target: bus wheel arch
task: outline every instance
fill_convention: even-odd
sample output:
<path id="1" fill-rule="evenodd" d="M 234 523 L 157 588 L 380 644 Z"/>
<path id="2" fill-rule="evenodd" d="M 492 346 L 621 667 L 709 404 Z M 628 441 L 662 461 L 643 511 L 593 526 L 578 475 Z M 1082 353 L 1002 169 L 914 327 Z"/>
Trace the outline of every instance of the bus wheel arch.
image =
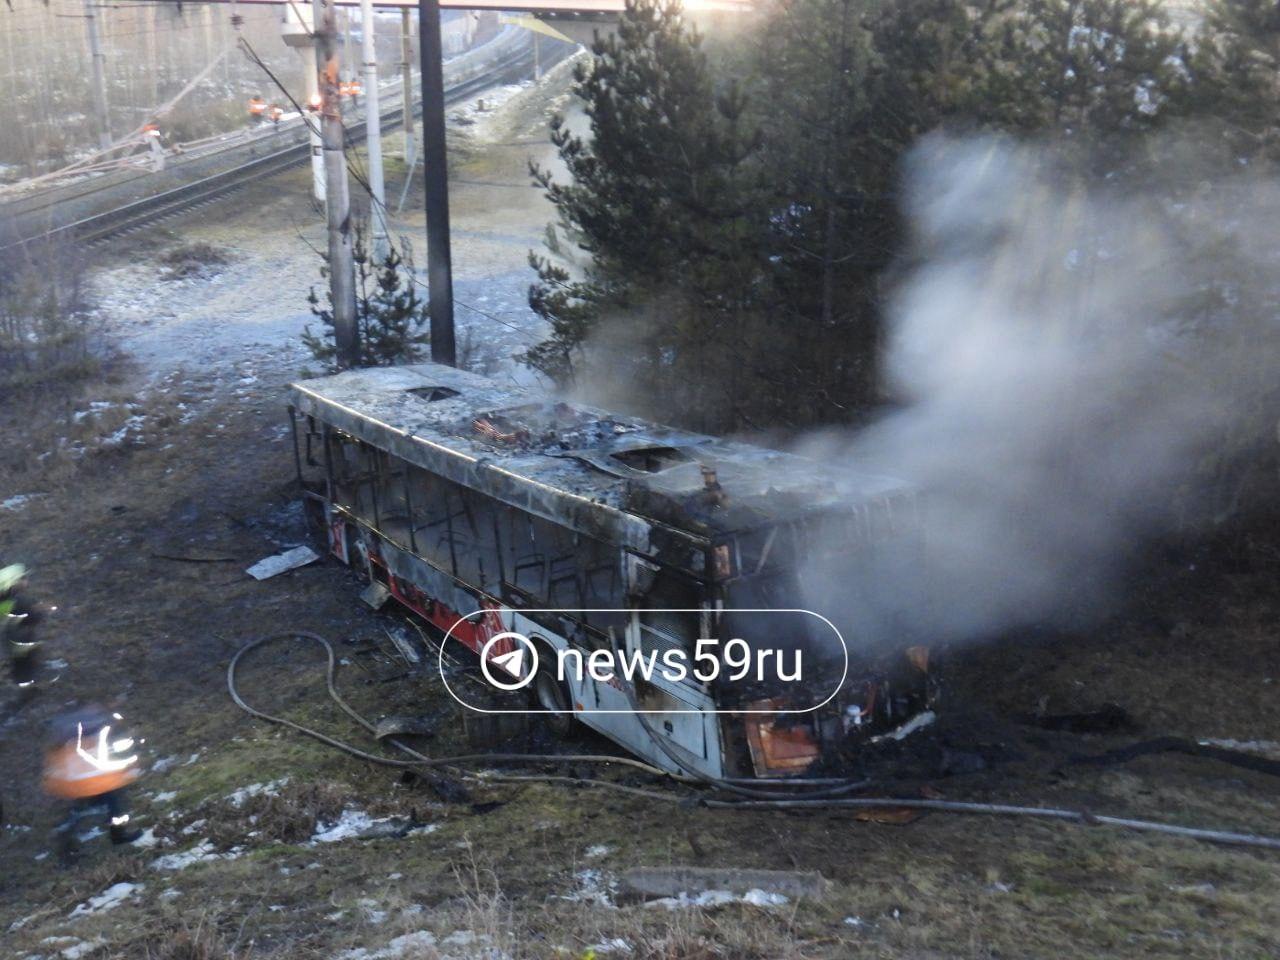
<path id="1" fill-rule="evenodd" d="M 541 709 L 539 715 L 550 731 L 557 737 L 567 736 L 572 730 L 575 719 L 571 691 L 566 680 L 559 679 L 556 672 L 557 654 L 555 647 L 549 641 L 532 635 L 531 639 L 537 648 L 539 664 L 531 688 L 531 699 L 534 706 Z"/>

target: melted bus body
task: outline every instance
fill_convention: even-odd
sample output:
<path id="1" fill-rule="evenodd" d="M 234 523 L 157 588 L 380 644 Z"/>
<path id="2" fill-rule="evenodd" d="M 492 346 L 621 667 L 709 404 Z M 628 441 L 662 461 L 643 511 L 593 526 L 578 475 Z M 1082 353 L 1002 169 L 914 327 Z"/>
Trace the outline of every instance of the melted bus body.
<path id="1" fill-rule="evenodd" d="M 816 543 L 852 556 L 915 536 L 915 496 L 905 485 L 880 477 L 827 476 L 818 463 L 756 446 L 685 432 L 587 407 L 554 402 L 452 367 L 421 364 L 353 371 L 292 384 L 290 407 L 299 480 L 312 517 L 323 523 L 332 556 L 363 569 L 397 601 L 478 654 L 495 635 L 511 630 L 531 639 L 545 655 L 526 693 L 534 710 L 545 711 L 555 727 L 578 719 L 634 753 L 673 772 L 693 769 L 714 777 L 783 777 L 803 774 L 853 744 L 896 735 L 931 715 L 927 655 L 921 648 L 859 651 L 856 637 L 838 637 L 834 625 L 808 614 L 800 582 L 807 564 L 822 561 Z M 777 665 L 791 664 L 803 649 L 813 676 L 791 689 L 786 672 L 739 683 L 655 674 L 628 684 L 554 672 L 556 663 L 608 649 L 617 655 L 707 657 L 698 641 L 729 635 L 755 647 L 777 646 Z M 490 658 L 510 649 L 493 643 Z M 769 620 L 779 610 L 791 619 Z"/>

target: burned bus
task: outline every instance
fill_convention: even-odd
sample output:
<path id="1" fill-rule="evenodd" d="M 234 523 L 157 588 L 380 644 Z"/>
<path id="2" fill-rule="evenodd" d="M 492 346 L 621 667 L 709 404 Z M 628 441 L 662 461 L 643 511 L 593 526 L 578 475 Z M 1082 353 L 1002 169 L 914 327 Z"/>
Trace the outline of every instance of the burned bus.
<path id="1" fill-rule="evenodd" d="M 690 433 L 576 404 L 558 402 L 457 369 L 427 364 L 351 371 L 292 384 L 290 410 L 299 483 L 310 514 L 322 525 L 332 557 L 363 569 L 373 585 L 456 642 L 508 668 L 513 633 L 542 653 L 521 697 L 560 734 L 579 721 L 662 768 L 725 778 L 776 778 L 800 775 L 865 741 L 899 736 L 931 715 L 928 650 L 918 645 L 865 650 L 812 607 L 799 587 L 806 567 L 823 562 L 822 550 L 857 559 L 915 536 L 915 497 L 906 485 L 880 477 L 849 478 L 807 459 L 739 442 Z M 709 671 L 620 677 L 608 671 L 564 672 L 565 660 L 594 662 L 591 656 L 704 660 Z M 731 684 L 715 662 L 737 663 L 744 651 L 775 642 L 778 664 L 806 653 L 811 674 L 802 684 L 784 670 L 758 671 Z"/>

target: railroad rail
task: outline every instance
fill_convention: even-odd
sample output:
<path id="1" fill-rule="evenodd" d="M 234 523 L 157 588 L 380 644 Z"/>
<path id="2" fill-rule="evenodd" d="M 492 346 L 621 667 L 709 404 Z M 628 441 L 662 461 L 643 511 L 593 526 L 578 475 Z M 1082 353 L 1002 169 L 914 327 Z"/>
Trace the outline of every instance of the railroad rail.
<path id="1" fill-rule="evenodd" d="M 187 210 L 210 203 L 241 187 L 268 178 L 309 160 L 311 147 L 308 138 L 284 148 L 258 156 L 233 167 L 122 205 L 16 239 L 0 240 L 0 252 L 38 241 L 64 240 L 90 244 L 155 223 Z M 473 77 L 456 83 L 445 91 L 446 104 L 454 103 L 493 85 L 525 78 L 532 73 L 534 56 L 531 48 L 527 48 L 514 58 L 491 66 Z M 381 113 L 383 132 L 394 129 L 405 119 L 402 104 Z M 347 126 L 350 141 L 359 141 L 365 138 L 365 122 L 361 120 Z M 543 58 L 544 66 L 569 53 L 567 47 Z M 420 104 L 414 104 L 414 114 L 420 113 Z"/>

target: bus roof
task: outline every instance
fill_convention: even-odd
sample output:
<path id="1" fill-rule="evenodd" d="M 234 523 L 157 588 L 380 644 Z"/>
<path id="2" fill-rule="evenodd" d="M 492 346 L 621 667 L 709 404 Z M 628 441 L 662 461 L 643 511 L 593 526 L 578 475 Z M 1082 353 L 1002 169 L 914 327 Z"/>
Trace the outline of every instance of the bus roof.
<path id="1" fill-rule="evenodd" d="M 826 511 L 852 510 L 912 494 L 909 485 L 886 477 L 837 471 L 816 461 L 746 443 L 688 432 L 576 403 L 563 402 L 452 367 L 425 363 L 406 366 L 354 370 L 292 384 L 292 402 L 298 410 L 427 470 L 588 535 L 652 552 L 655 529 L 700 544 L 735 531 L 760 528 Z"/>

